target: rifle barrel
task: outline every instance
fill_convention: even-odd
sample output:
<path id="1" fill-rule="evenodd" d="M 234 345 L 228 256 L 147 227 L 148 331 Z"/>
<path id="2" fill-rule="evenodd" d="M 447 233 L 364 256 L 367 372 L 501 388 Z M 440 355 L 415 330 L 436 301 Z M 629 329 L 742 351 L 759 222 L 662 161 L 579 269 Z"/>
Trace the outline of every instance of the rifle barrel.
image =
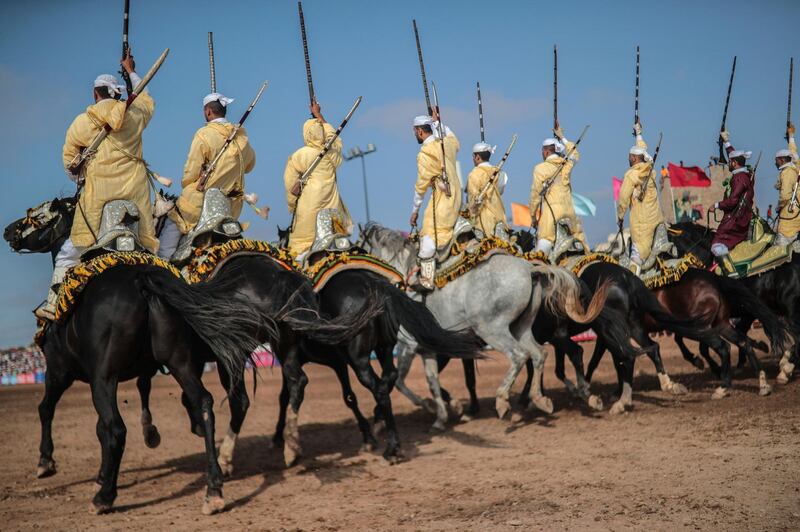
<path id="1" fill-rule="evenodd" d="M 482 101 L 481 91 L 479 82 L 477 82 L 477 88 L 478 108 L 479 116 L 480 136 L 481 142 L 485 142 L 484 118 L 483 114 Z"/>
<path id="2" fill-rule="evenodd" d="M 310 103 L 313 104 L 316 100 L 312 77 L 308 47 L 306 30 L 302 5 L 301 1 L 298 1 L 298 9 L 302 41 L 303 46 L 307 80 Z"/>
<path id="3" fill-rule="evenodd" d="M 558 62 L 557 47 L 558 46 L 554 45 L 554 80 L 553 84 L 554 120 L 554 130 L 558 125 Z"/>
<path id="4" fill-rule="evenodd" d="M 635 84 L 635 111 L 634 122 L 636 125 L 639 121 L 639 99 L 640 77 L 640 50 L 638 45 L 636 48 L 636 61 Z"/>
<path id="5" fill-rule="evenodd" d="M 130 0 L 125 0 L 124 4 L 122 46 L 122 60 L 128 55 L 129 43 L 128 34 L 129 36 L 129 22 Z M 131 82 L 129 74 L 122 67 L 119 71 L 125 83 L 127 94 L 128 92 L 129 97 L 133 90 L 132 82 Z"/>
<path id="6" fill-rule="evenodd" d="M 216 94 L 217 90 L 216 82 L 215 63 L 214 49 L 213 38 L 213 32 L 208 31 L 208 36 L 209 61 L 210 73 L 210 78 L 211 92 Z"/>
<path id="7" fill-rule="evenodd" d="M 788 95 L 787 116 L 787 138 L 788 136 L 788 128 L 791 123 L 791 115 L 792 99 L 793 77 L 793 58 L 794 57 L 790 58 L 789 81 Z"/>
<path id="8" fill-rule="evenodd" d="M 423 57 L 417 25 L 415 18 L 412 21 L 416 44 L 419 63 L 420 67 L 424 93 L 428 114 L 432 114 L 433 107 L 432 109 L 431 103 L 425 69 Z"/>

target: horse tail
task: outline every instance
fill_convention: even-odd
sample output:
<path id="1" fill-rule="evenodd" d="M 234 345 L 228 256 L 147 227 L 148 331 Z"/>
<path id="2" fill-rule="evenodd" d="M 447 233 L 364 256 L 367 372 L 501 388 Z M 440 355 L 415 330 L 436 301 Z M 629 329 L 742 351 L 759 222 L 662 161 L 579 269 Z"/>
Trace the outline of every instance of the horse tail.
<path id="1" fill-rule="evenodd" d="M 770 341 L 772 353 L 779 356 L 783 355 L 784 349 L 791 341 L 787 330 L 777 315 L 768 307 L 741 281 L 723 276 L 719 276 L 718 280 L 728 302 L 737 306 L 740 312 L 758 319 L 761 323 Z"/>
<path id="2" fill-rule="evenodd" d="M 581 288 L 578 278 L 572 273 L 565 269 L 543 264 L 533 264 L 532 277 L 539 275 L 546 277 L 547 285 L 544 289 L 544 305 L 551 314 L 558 316 L 566 316 L 571 320 L 580 324 L 586 324 L 595 320 L 604 307 L 610 286 L 609 281 L 603 281 L 595 291 L 589 304 L 585 311 L 581 302 Z"/>
<path id="3" fill-rule="evenodd" d="M 633 286 L 633 302 L 635 306 L 634 312 L 640 315 L 647 314 L 661 327 L 679 335 L 704 343 L 712 343 L 719 333 L 718 329 L 701 329 L 695 326 L 691 320 L 682 320 L 675 317 L 661 305 L 654 293 L 650 290 L 637 278 Z"/>
<path id="4" fill-rule="evenodd" d="M 423 350 L 453 358 L 468 359 L 483 358 L 480 352 L 485 343 L 469 330 L 450 330 L 443 328 L 425 304 L 414 300 L 409 297 L 401 290 L 382 279 L 375 279 L 373 283 L 375 289 L 379 291 L 384 295 L 386 302 L 386 312 L 384 325 L 388 326 L 389 332 L 396 336 L 399 324 L 412 336 Z"/>
<path id="5" fill-rule="evenodd" d="M 150 269 L 137 278 L 142 291 L 175 311 L 210 349 L 232 378 L 243 376 L 246 362 L 252 353 L 265 341 L 276 342 L 280 336 L 273 316 L 262 313 L 240 297 L 234 295 L 234 288 L 228 283 L 190 285 L 161 269 Z"/>
<path id="6" fill-rule="evenodd" d="M 646 349 L 634 348 L 630 341 L 630 333 L 627 325 L 628 321 L 623 312 L 610 306 L 606 306 L 601 311 L 594 322 L 593 328 L 598 335 L 608 344 L 610 343 L 615 346 L 626 359 L 633 360 L 638 356 L 645 353 Z"/>

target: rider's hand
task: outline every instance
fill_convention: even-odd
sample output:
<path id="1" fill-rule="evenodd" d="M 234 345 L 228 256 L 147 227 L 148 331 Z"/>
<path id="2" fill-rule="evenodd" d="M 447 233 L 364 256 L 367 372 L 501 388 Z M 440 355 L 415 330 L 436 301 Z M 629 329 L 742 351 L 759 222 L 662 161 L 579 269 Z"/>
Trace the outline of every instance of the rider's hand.
<path id="1" fill-rule="evenodd" d="M 721 130 L 719 135 L 723 142 L 729 142 L 729 137 L 730 139 L 729 132 L 726 130 Z"/>
<path id="2" fill-rule="evenodd" d="M 796 131 L 795 126 L 790 122 L 787 128 L 787 133 L 789 137 L 793 137 Z"/>
<path id="3" fill-rule="evenodd" d="M 318 119 L 324 122 L 324 119 L 321 113 L 321 107 L 319 103 L 315 100 L 310 104 L 310 111 L 313 117 Z"/>
<path id="4" fill-rule="evenodd" d="M 563 130 L 558 122 L 556 122 L 554 127 L 553 129 L 553 133 L 556 138 L 560 140 L 564 138 L 564 134 Z"/>
<path id="5" fill-rule="evenodd" d="M 636 121 L 638 122 L 633 125 L 633 131 L 634 135 L 639 136 L 642 134 L 642 126 L 640 121 Z"/>
<path id="6" fill-rule="evenodd" d="M 127 55 L 121 60 L 120 64 L 125 71 L 129 74 L 135 71 L 135 63 L 134 59 L 132 55 L 132 51 L 129 46 L 127 50 Z"/>
<path id="7" fill-rule="evenodd" d="M 411 215 L 409 222 L 410 222 L 410 226 L 414 227 L 417 225 L 418 217 L 418 211 L 414 211 Z"/>

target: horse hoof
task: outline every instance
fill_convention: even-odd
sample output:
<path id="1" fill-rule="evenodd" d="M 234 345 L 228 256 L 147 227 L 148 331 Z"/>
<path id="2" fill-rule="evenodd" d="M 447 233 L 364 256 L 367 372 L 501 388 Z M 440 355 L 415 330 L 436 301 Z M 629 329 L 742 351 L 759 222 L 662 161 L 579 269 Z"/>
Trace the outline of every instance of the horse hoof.
<path id="1" fill-rule="evenodd" d="M 602 411 L 604 406 L 602 400 L 599 396 L 595 395 L 590 395 L 587 401 L 588 406 L 593 409 L 597 411 Z"/>
<path id="2" fill-rule="evenodd" d="M 446 426 L 443 421 L 437 419 L 433 424 L 431 427 L 431 432 L 438 433 L 444 432 L 446 430 Z"/>
<path id="3" fill-rule="evenodd" d="M 759 396 L 763 396 L 762 397 L 770 395 L 772 392 L 772 386 L 768 384 L 759 387 Z"/>
<path id="4" fill-rule="evenodd" d="M 378 437 L 382 434 L 386 427 L 385 421 L 383 420 L 379 420 L 374 422 L 372 429 L 372 433 L 374 437 Z"/>
<path id="5" fill-rule="evenodd" d="M 221 512 L 225 507 L 225 503 L 223 498 L 219 496 L 206 496 L 202 507 L 202 511 L 203 515 L 209 516 Z"/>
<path id="6" fill-rule="evenodd" d="M 788 383 L 790 379 L 788 375 L 781 370 L 776 377 L 776 382 L 779 384 L 783 385 L 788 384 Z"/>
<path id="7" fill-rule="evenodd" d="M 511 415 L 510 421 L 512 424 L 516 424 L 520 423 L 524 421 L 524 417 L 521 413 L 517 412 L 513 412 Z"/>
<path id="8" fill-rule="evenodd" d="M 510 410 L 510 404 L 508 400 L 503 398 L 497 397 L 496 400 L 496 408 L 497 414 L 499 419 L 503 419 L 507 414 Z"/>
<path id="9" fill-rule="evenodd" d="M 282 436 L 275 435 L 272 439 L 268 440 L 268 449 L 283 449 L 285 441 Z"/>
<path id="10" fill-rule="evenodd" d="M 289 468 L 296 465 L 301 455 L 300 449 L 295 450 L 288 445 L 284 447 L 284 460 L 286 468 Z"/>
<path id="11" fill-rule="evenodd" d="M 222 473 L 226 477 L 230 477 L 233 472 L 233 466 L 232 462 L 225 460 L 224 461 L 221 457 L 217 460 Z"/>
<path id="12" fill-rule="evenodd" d="M 611 407 L 609 410 L 609 414 L 613 415 L 617 415 L 622 414 L 624 413 L 626 409 L 624 403 L 620 400 L 621 401 L 616 401 Z"/>
<path id="13" fill-rule="evenodd" d="M 360 452 L 365 453 L 371 453 L 375 450 L 375 446 L 372 442 L 367 442 L 362 444 L 360 448 Z"/>
<path id="14" fill-rule="evenodd" d="M 112 510 L 113 504 L 113 499 L 111 502 L 100 499 L 99 494 L 96 494 L 91 503 L 89 508 L 89 512 L 94 515 L 99 515 L 107 513 Z"/>
<path id="15" fill-rule="evenodd" d="M 437 407 L 435 401 L 429 398 L 425 398 L 427 399 L 423 399 L 422 404 L 423 408 L 429 413 L 435 415 L 437 414 Z"/>
<path id="16" fill-rule="evenodd" d="M 692 362 L 692 363 L 697 369 L 701 371 L 705 369 L 705 365 L 704 361 L 700 358 L 695 358 Z"/>
<path id="17" fill-rule="evenodd" d="M 56 464 L 54 460 L 50 459 L 42 459 L 37 467 L 37 471 L 36 475 L 38 479 L 46 478 L 54 475 L 57 473 Z"/>
<path id="18" fill-rule="evenodd" d="M 675 382 L 673 382 L 670 392 L 674 395 L 684 395 L 688 393 L 688 389 L 682 384 Z"/>
<path id="19" fill-rule="evenodd" d="M 461 422 L 468 422 L 473 420 L 474 418 L 472 415 L 468 414 L 463 414 L 460 419 Z"/>
<path id="20" fill-rule="evenodd" d="M 541 411 L 549 415 L 553 413 L 554 409 L 551 399 L 545 396 L 541 396 L 543 397 L 533 398 L 533 405 Z"/>
<path id="21" fill-rule="evenodd" d="M 728 388 L 721 387 L 717 387 L 713 393 L 712 395 L 712 399 L 717 400 L 722 399 L 729 396 L 730 392 Z"/>
<path id="22" fill-rule="evenodd" d="M 404 456 L 400 450 L 401 449 L 396 449 L 392 451 L 387 450 L 383 456 L 386 461 L 391 465 L 396 465 L 400 463 L 404 460 Z"/>
<path id="23" fill-rule="evenodd" d="M 150 425 L 143 429 L 144 442 L 146 446 L 151 449 L 155 449 L 160 445 L 161 441 L 161 437 L 159 431 L 155 425 Z"/>

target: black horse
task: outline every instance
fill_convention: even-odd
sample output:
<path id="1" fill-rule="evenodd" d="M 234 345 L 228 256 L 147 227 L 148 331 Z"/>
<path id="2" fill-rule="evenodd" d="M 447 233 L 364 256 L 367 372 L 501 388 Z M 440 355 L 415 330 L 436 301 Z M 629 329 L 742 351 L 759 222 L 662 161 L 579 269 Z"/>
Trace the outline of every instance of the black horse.
<path id="1" fill-rule="evenodd" d="M 794 254 L 791 261 L 766 272 L 736 281 L 744 285 L 758 297 L 762 303 L 784 319 L 792 335 L 796 338 L 800 337 L 800 256 Z M 709 269 L 714 265 L 714 258 L 710 251 L 711 242 L 714 236 L 714 231 L 707 227 L 687 222 L 672 225 L 669 234 L 670 238 L 681 254 L 692 253 Z M 796 365 L 800 360 L 800 342 L 795 341 L 791 355 L 787 352 L 782 355 L 779 382 L 788 382 Z M 756 317 L 745 308 L 735 328 L 745 335 Z M 744 359 L 740 357 L 739 362 L 741 367 Z M 701 351 L 707 350 L 706 346 L 701 346 Z M 689 352 L 687 356 L 695 356 Z"/>

